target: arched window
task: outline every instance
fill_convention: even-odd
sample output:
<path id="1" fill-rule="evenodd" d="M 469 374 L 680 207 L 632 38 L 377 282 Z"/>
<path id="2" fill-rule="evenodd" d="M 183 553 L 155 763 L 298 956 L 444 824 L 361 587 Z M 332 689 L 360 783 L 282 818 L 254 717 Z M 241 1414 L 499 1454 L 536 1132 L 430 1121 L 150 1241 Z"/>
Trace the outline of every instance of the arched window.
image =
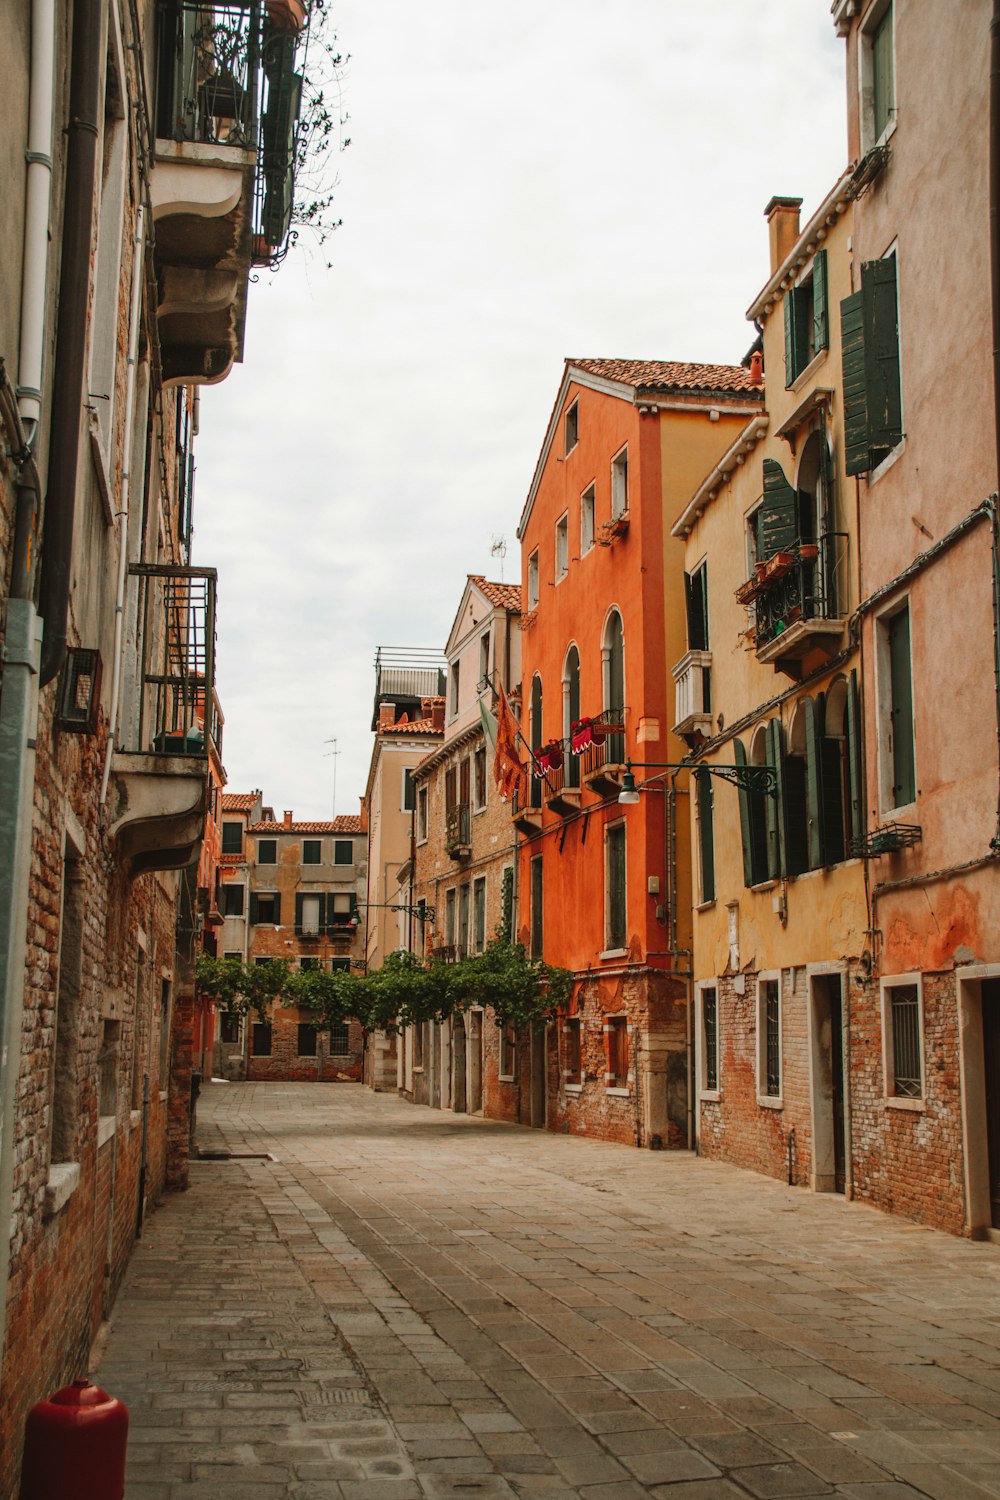
<path id="1" fill-rule="evenodd" d="M 617 717 L 617 722 L 624 724 L 625 698 L 624 637 L 621 616 L 617 609 L 612 609 L 606 619 L 602 649 L 604 711 L 611 717 Z M 617 764 L 625 761 L 625 738 L 624 733 L 609 736 L 608 759 L 610 763 Z"/>
<path id="2" fill-rule="evenodd" d="M 749 887 L 762 883 L 768 879 L 768 820 L 765 793 L 746 787 L 739 787 L 739 801 L 745 884 Z M 749 765 L 767 765 L 767 725 L 759 725 L 751 744 Z M 737 738 L 733 743 L 735 764 L 742 767 L 749 763 L 744 744 Z"/>
<path id="3" fill-rule="evenodd" d="M 529 742 L 531 751 L 534 755 L 542 746 L 542 685 L 540 677 L 536 674 L 531 682 L 529 713 Z M 529 805 L 533 808 L 540 808 L 542 804 L 542 779 L 532 771 L 530 775 L 530 796 Z"/>
<path id="4" fill-rule="evenodd" d="M 568 743 L 572 724 L 580 718 L 580 662 L 578 648 L 572 644 L 567 653 L 564 665 L 562 681 L 563 691 L 563 737 Z M 569 787 L 580 787 L 580 757 L 567 752 L 564 759 L 564 773 L 565 785 Z"/>

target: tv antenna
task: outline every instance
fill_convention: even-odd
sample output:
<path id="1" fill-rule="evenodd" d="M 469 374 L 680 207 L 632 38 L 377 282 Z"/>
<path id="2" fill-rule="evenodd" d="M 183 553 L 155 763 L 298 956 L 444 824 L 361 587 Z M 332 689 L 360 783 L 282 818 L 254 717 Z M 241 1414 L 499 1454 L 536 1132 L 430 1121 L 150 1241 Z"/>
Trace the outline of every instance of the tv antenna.
<path id="1" fill-rule="evenodd" d="M 500 559 L 500 571 L 501 575 L 500 582 L 504 582 L 503 575 L 503 561 L 506 555 L 507 547 L 506 538 L 501 534 L 493 534 L 491 538 L 491 556 Z"/>
<path id="2" fill-rule="evenodd" d="M 336 819 L 336 806 L 337 758 L 341 752 L 337 748 L 337 738 L 324 740 L 324 744 L 331 744 L 334 748 L 330 751 L 324 753 L 324 758 L 334 758 L 333 777 L 332 812 L 332 817 Z"/>

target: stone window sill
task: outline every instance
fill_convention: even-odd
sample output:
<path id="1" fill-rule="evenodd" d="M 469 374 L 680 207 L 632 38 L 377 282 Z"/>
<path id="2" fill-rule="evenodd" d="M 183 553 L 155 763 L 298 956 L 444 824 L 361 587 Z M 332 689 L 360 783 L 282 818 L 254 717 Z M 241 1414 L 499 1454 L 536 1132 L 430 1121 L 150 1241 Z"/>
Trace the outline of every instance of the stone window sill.
<path id="1" fill-rule="evenodd" d="M 64 1207 L 79 1185 L 80 1179 L 80 1165 L 74 1162 L 51 1164 L 44 1195 L 43 1218 L 50 1219 L 55 1217 Z"/>
<path id="2" fill-rule="evenodd" d="M 627 957 L 628 951 L 626 948 L 614 948 L 601 951 L 598 956 L 602 960 L 609 960 Z"/>
<path id="3" fill-rule="evenodd" d="M 769 1096 L 762 1096 L 758 1095 L 757 1102 L 760 1107 L 776 1110 L 783 1110 L 783 1100 L 781 1097 Z"/>
<path id="4" fill-rule="evenodd" d="M 704 1090 L 699 1093 L 699 1100 L 703 1102 L 721 1102 L 722 1095 L 720 1090 Z"/>
<path id="5" fill-rule="evenodd" d="M 571 1094 L 578 1095 L 582 1094 L 583 1088 L 583 1083 L 570 1083 L 568 1082 L 564 1084 L 564 1089 L 566 1093 Z"/>
<path id="6" fill-rule="evenodd" d="M 926 1103 L 923 1098 L 915 1098 L 887 1096 L 884 1101 L 886 1108 L 917 1113 L 926 1113 Z"/>
<path id="7" fill-rule="evenodd" d="M 629 1097 L 631 1091 L 626 1087 L 612 1086 L 608 1086 L 605 1090 L 606 1095 L 618 1097 Z"/>

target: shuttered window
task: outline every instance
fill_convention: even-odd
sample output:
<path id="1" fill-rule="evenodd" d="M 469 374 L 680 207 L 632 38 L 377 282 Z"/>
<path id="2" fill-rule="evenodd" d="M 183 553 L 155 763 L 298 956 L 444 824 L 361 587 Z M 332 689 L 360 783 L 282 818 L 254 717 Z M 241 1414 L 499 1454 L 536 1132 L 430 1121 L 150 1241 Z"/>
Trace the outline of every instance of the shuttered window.
<path id="1" fill-rule="evenodd" d="M 878 465 L 902 438 L 897 271 L 895 254 L 862 265 L 862 287 L 841 302 L 841 319 L 845 425 L 845 463 L 848 474 L 867 472 Z"/>
<path id="2" fill-rule="evenodd" d="M 814 258 L 811 274 L 800 283 L 787 291 L 784 302 L 786 387 L 790 387 L 819 351 L 829 347 L 827 276 L 826 250 L 819 250 Z"/>
<path id="3" fill-rule="evenodd" d="M 256 847 L 256 861 L 258 865 L 272 865 L 277 863 L 276 850 L 276 839 L 258 839 Z"/>
<path id="4" fill-rule="evenodd" d="M 227 854 L 234 854 L 238 855 L 242 853 L 243 825 L 238 821 L 223 821 L 222 828 L 222 853 Z"/>
<path id="5" fill-rule="evenodd" d="M 872 35 L 871 48 L 871 73 L 874 135 L 876 143 L 881 139 L 894 115 L 895 107 L 893 42 L 893 5 L 891 1 Z"/>
<path id="6" fill-rule="evenodd" d="M 606 903 L 607 919 L 606 946 L 607 950 L 624 949 L 627 941 L 626 922 L 626 826 L 622 823 L 608 829 L 606 839 Z"/>
<path id="7" fill-rule="evenodd" d="M 543 955 L 543 869 L 541 856 L 531 860 L 530 869 L 530 954 L 533 959 L 541 959 Z"/>
<path id="8" fill-rule="evenodd" d="M 906 806 L 916 800 L 914 737 L 909 608 L 906 607 L 886 623 L 890 685 L 890 739 L 892 774 L 892 789 L 891 806 L 896 807 Z"/>
<path id="9" fill-rule="evenodd" d="M 797 499 L 795 489 L 788 481 L 780 464 L 773 459 L 765 458 L 763 462 L 764 496 L 758 523 L 758 540 L 761 560 L 767 560 L 779 552 L 790 550 L 798 540 Z"/>
<path id="10" fill-rule="evenodd" d="M 320 839 L 312 840 L 303 840 L 302 855 L 302 863 L 305 865 L 317 865 L 321 863 L 322 844 Z"/>
<path id="11" fill-rule="evenodd" d="M 764 793 L 741 786 L 738 788 L 745 885 L 750 887 L 768 880 L 768 832 Z M 743 744 L 738 740 L 734 740 L 733 745 L 736 766 L 746 766 L 748 762 Z"/>
<path id="12" fill-rule="evenodd" d="M 697 807 L 700 865 L 700 901 L 706 903 L 715 900 L 714 815 L 712 783 L 709 771 L 701 769 L 696 772 Z"/>
<path id="13" fill-rule="evenodd" d="M 709 650 L 709 628 L 707 586 L 707 564 L 703 564 L 691 574 L 685 573 L 685 586 L 688 638 L 688 650 Z"/>

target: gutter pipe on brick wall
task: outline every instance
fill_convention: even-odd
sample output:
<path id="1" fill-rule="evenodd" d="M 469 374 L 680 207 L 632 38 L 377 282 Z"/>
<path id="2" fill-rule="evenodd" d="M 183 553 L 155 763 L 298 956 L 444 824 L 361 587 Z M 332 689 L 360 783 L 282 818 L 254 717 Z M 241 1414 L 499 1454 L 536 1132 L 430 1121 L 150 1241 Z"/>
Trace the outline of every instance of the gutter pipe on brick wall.
<path id="1" fill-rule="evenodd" d="M 81 427 L 85 393 L 91 256 L 98 139 L 98 113 L 102 64 L 101 0 L 74 0 L 68 125 L 66 132 L 66 182 L 58 306 L 59 310 L 49 440 L 48 484 L 43 549 L 40 611 L 45 621 L 40 686 L 49 683 L 61 670 L 65 657 Z"/>
<path id="2" fill-rule="evenodd" d="M 143 276 L 143 241 L 145 206 L 141 203 L 137 210 L 134 234 L 134 247 L 126 385 L 125 427 L 122 446 L 123 464 L 120 489 L 119 528 L 119 563 L 116 595 L 112 687 L 108 733 L 100 795 L 101 805 L 106 801 L 119 712 L 122 669 L 123 614 L 127 572 L 130 481 L 133 451 L 134 404 Z"/>
<path id="3" fill-rule="evenodd" d="M 31 11 L 31 41 L 26 189 L 22 271 L 21 323 L 17 391 L 18 408 L 30 445 L 40 421 L 46 299 L 48 290 L 48 255 L 53 136 L 55 37 L 55 0 L 33 0 Z"/>

